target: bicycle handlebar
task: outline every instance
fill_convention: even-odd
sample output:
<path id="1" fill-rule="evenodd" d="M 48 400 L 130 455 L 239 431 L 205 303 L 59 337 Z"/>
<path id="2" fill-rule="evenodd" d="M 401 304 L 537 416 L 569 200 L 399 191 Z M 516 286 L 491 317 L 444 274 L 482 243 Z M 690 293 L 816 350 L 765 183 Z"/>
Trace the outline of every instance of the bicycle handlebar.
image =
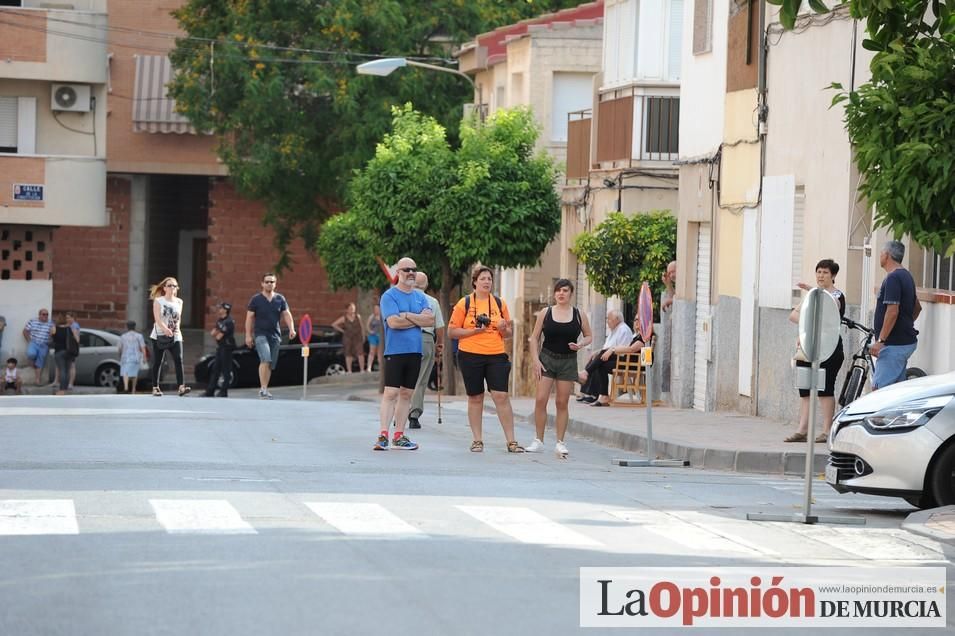
<path id="1" fill-rule="evenodd" d="M 873 330 L 867 327 L 848 318 L 843 317 L 841 322 L 851 329 L 855 329 L 867 334 L 871 335 L 875 332 Z"/>

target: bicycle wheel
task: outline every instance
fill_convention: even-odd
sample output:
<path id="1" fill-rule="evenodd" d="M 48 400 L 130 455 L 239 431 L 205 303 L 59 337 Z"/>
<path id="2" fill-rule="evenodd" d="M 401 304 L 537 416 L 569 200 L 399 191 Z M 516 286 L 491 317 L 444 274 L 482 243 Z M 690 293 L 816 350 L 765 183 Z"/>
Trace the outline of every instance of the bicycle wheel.
<path id="1" fill-rule="evenodd" d="M 906 380 L 910 380 L 916 378 L 924 377 L 927 375 L 922 369 L 915 367 L 910 367 L 906 369 Z"/>
<path id="2" fill-rule="evenodd" d="M 840 406 L 845 406 L 859 397 L 863 389 L 865 380 L 865 370 L 858 366 L 853 366 L 844 384 L 839 400 Z"/>

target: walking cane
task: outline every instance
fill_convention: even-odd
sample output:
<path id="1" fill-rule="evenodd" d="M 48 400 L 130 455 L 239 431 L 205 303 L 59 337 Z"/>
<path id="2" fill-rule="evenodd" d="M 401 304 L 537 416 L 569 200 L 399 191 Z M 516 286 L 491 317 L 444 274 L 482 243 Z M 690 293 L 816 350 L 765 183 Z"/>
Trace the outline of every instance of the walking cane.
<path id="1" fill-rule="evenodd" d="M 438 357 L 437 389 L 438 397 L 438 412 L 437 423 L 442 424 L 442 416 L 441 395 L 443 379 L 443 348 Z"/>

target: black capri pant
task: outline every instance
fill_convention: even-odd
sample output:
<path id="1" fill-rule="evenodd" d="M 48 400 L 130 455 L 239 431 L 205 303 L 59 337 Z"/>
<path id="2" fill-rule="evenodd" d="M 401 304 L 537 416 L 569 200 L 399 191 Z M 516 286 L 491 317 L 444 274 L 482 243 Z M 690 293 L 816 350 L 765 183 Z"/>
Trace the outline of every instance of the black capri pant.
<path id="1" fill-rule="evenodd" d="M 183 354 L 183 346 L 182 341 L 175 341 L 171 348 L 163 350 L 159 348 L 156 339 L 151 339 L 153 352 L 152 363 L 152 378 L 154 387 L 159 387 L 159 376 L 164 360 L 164 356 L 167 352 L 171 354 L 174 364 L 178 387 L 184 385 Z"/>

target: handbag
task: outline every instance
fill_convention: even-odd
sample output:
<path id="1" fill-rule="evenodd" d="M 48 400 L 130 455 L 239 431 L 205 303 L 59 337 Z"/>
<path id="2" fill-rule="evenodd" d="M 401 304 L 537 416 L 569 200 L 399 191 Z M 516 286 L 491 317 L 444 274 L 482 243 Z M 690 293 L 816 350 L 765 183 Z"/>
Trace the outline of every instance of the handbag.
<path id="1" fill-rule="evenodd" d="M 156 347 L 160 350 L 164 351 L 172 348 L 174 344 L 175 340 L 173 336 L 158 335 L 156 339 Z"/>

